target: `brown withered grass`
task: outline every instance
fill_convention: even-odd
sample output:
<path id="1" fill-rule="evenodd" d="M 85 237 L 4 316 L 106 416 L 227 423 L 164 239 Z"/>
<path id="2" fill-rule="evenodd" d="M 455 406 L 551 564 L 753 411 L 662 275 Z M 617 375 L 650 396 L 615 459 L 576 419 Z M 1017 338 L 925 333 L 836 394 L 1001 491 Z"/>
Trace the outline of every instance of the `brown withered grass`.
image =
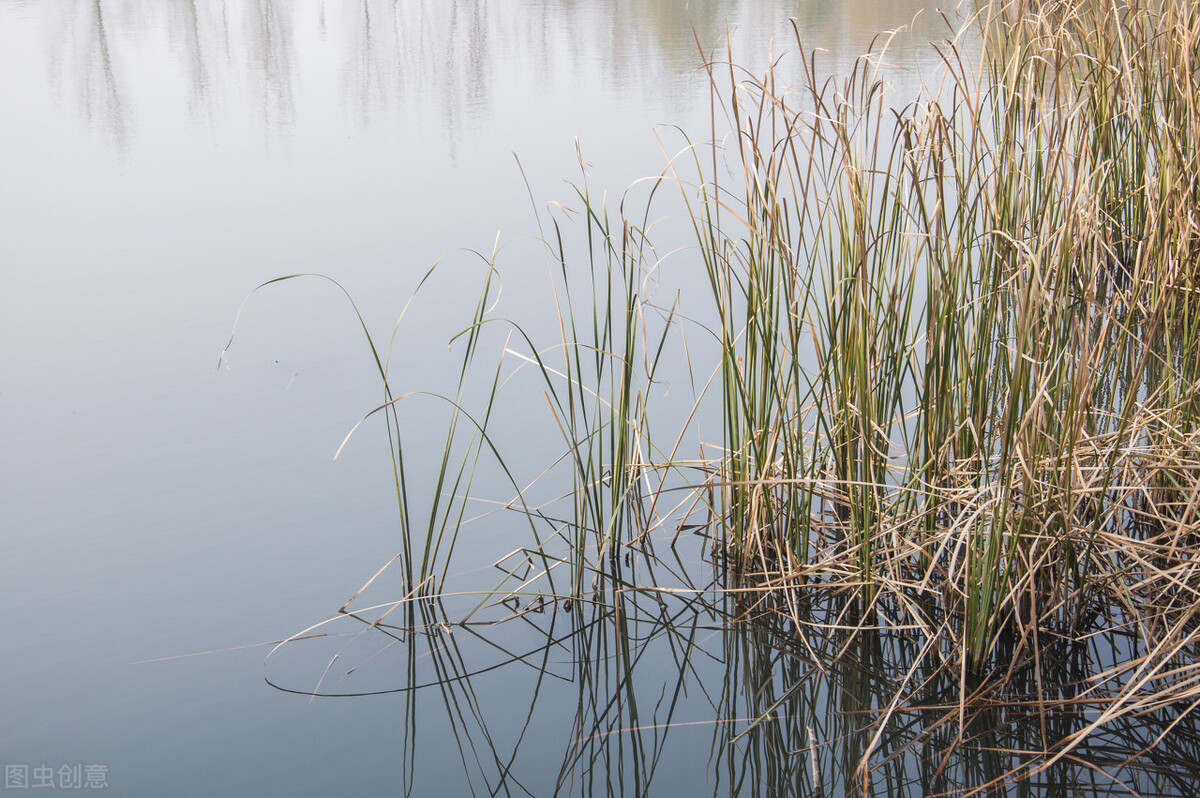
<path id="1" fill-rule="evenodd" d="M 731 125 L 720 162 L 695 155 L 695 179 L 676 170 L 705 259 L 719 323 L 725 456 L 709 463 L 717 529 L 740 580 L 762 592 L 764 604 L 804 629 L 810 604 L 831 591 L 855 596 L 859 627 L 870 628 L 882 614 L 928 640 L 944 668 L 959 673 L 964 703 L 974 679 L 1003 679 L 1115 628 L 1132 634 L 1139 652 L 1090 677 L 1085 690 L 1098 706 L 1093 722 L 1044 751 L 1043 765 L 1067 754 L 1078 740 L 1120 717 L 1200 704 L 1200 428 L 1200 10 L 1185 1 L 1065 2 L 990 4 L 942 50 L 946 79 L 906 108 L 892 109 L 883 79 L 868 58 L 845 80 L 823 79 L 797 33 L 805 80 L 787 88 L 776 70 L 755 77 L 717 60 L 708 67 L 717 110 Z"/>

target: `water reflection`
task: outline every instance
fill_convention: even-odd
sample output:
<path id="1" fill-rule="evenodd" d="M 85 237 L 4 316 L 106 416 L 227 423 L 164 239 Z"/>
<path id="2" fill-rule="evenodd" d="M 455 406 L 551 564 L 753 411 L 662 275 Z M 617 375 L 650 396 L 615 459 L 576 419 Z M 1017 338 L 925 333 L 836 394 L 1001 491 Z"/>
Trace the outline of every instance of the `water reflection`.
<path id="1" fill-rule="evenodd" d="M 1200 759 L 1200 724 L 1183 706 L 1152 706 L 1091 726 L 1119 689 L 1107 667 L 1130 638 L 1116 629 L 1018 672 L 1002 690 L 994 680 L 965 684 L 972 700 L 959 704 L 960 675 L 943 668 L 935 647 L 913 629 L 879 617 L 885 631 L 856 631 L 866 620 L 853 601 L 832 593 L 801 609 L 802 627 L 792 624 L 796 607 L 774 607 L 756 591 L 728 590 L 726 578 L 686 543 L 663 560 L 635 555 L 592 568 L 593 589 L 581 603 L 550 598 L 544 566 L 555 567 L 543 554 L 523 550 L 501 565 L 511 576 L 510 593 L 400 601 L 348 612 L 273 653 L 269 679 L 278 689 L 319 696 L 401 693 L 404 697 L 406 794 L 421 794 L 434 751 L 443 743 L 436 730 L 448 723 L 465 782 L 492 794 L 653 795 L 669 789 L 680 794 L 800 796 L 1045 795 L 1049 796 L 1192 795 Z M 1064 742 L 1082 736 L 1083 743 L 1059 759 Z"/>
<path id="2" fill-rule="evenodd" d="M 395 116 L 417 119 L 433 111 L 442 135 L 457 137 L 476 128 L 499 105 L 535 101 L 551 86 L 651 96 L 679 108 L 704 99 L 695 95 L 694 73 L 701 62 L 698 45 L 720 54 L 725 33 L 734 29 L 739 62 L 762 63 L 772 38 L 790 39 L 788 19 L 794 16 L 812 47 L 834 48 L 834 58 L 852 58 L 864 51 L 875 33 L 915 21 L 914 33 L 897 44 L 897 61 L 914 59 L 926 41 L 945 37 L 945 25 L 918 0 L 831 3 L 753 3 L 742 0 L 666 0 L 650 3 L 614 0 L 512 4 L 470 0 L 362 0 L 356 3 L 284 2 L 277 0 L 93 0 L 64 4 L 46 16 L 46 53 L 53 81 L 86 122 L 121 147 L 143 121 L 183 99 L 192 122 L 206 128 L 225 119 L 243 104 L 259 126 L 280 135 L 298 124 L 297 107 L 306 94 L 335 91 L 347 117 L 365 124 Z"/>
<path id="3" fill-rule="evenodd" d="M 269 0 L 250 0 L 243 10 L 242 17 L 246 44 L 248 84 L 253 96 L 257 96 L 264 127 L 268 129 L 289 127 L 295 119 L 294 80 L 296 64 L 294 17 L 287 5 Z M 222 21 L 226 19 L 229 12 L 226 4 L 221 5 Z M 200 63 L 194 70 L 202 73 L 205 67 Z M 228 47 L 230 39 L 226 36 L 223 43 Z"/>
<path id="4" fill-rule="evenodd" d="M 51 75 L 67 99 L 77 106 L 85 123 L 119 148 L 124 146 L 130 129 L 129 108 L 123 97 L 123 90 L 113 58 L 114 21 L 111 9 L 101 0 L 56 6 L 57 15 L 47 15 L 57 32 L 49 35 L 50 45 L 47 50 Z"/>

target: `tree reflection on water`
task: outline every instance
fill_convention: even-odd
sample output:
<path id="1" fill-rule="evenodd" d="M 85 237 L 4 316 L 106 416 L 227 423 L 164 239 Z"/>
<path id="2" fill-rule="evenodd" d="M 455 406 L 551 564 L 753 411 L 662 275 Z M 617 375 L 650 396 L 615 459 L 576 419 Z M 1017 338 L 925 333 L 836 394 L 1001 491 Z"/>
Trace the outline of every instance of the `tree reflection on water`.
<path id="1" fill-rule="evenodd" d="M 917 14 L 926 3 L 908 0 L 879 4 L 861 0 L 837 4 L 763 4 L 732 0 L 637 2 L 622 0 L 582 3 L 565 0 L 518 7 L 474 0 L 368 0 L 353 4 L 267 0 L 164 0 L 92 0 L 61 5 L 45 17 L 50 75 L 83 119 L 120 148 L 138 131 L 139 115 L 152 113 L 142 103 L 153 101 L 133 84 L 166 76 L 178 78 L 193 124 L 209 128 L 241 104 L 265 131 L 285 135 L 297 122 L 297 103 L 316 86 L 333 78 L 346 116 L 367 124 L 378 118 L 434 112 L 445 135 L 457 137 L 484 124 L 488 114 L 505 100 L 497 85 L 500 75 L 518 75 L 534 98 L 540 85 L 592 71 L 615 93 L 636 85 L 639 92 L 656 91 L 670 103 L 704 102 L 694 77 L 702 62 L 698 45 L 720 49 L 726 32 L 740 30 L 733 40 L 746 60 L 762 61 L 768 43 L 742 32 L 786 34 L 790 15 L 812 34 L 813 43 L 858 55 L 878 31 L 913 23 L 914 34 L 896 43 L 896 60 L 915 59 L 925 41 L 943 38 L 946 25 L 933 14 Z"/>

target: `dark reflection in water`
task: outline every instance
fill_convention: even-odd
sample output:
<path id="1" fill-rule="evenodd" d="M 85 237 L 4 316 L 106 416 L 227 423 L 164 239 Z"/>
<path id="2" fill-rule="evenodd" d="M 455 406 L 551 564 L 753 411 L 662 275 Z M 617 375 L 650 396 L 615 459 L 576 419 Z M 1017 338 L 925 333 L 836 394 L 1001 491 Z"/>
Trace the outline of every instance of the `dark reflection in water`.
<path id="1" fill-rule="evenodd" d="M 629 795 L 684 794 L 802 796 L 1044 795 L 1049 796 L 1194 796 L 1200 758 L 1200 723 L 1184 706 L 1147 707 L 1091 728 L 1119 686 L 1104 672 L 1132 639 L 1114 630 L 1019 671 L 1002 690 L 997 681 L 965 682 L 942 666 L 936 650 L 912 628 L 862 632 L 855 606 L 834 593 L 801 610 L 799 631 L 788 616 L 796 607 L 771 607 L 756 593 L 723 590 L 723 576 L 693 550 L 684 566 L 677 548 L 666 561 L 637 555 L 591 570 L 593 589 L 582 603 L 550 599 L 545 555 L 522 551 L 499 565 L 510 575 L 513 592 L 394 602 L 345 613 L 284 645 L 272 655 L 269 681 L 281 690 L 325 696 L 405 694 L 405 791 L 417 795 L 428 789 L 432 752 L 445 744 L 458 753 L 461 777 L 437 771 L 438 784 L 459 779 L 488 794 Z M 1084 742 L 1060 758 L 1055 752 L 1076 735 Z M 957 700 L 962 685 L 973 698 L 963 706 Z M 448 721 L 452 734 L 438 737 Z"/>
<path id="2" fill-rule="evenodd" d="M 293 123 L 295 113 L 293 96 L 295 49 L 292 15 L 287 7 L 271 0 L 251 0 L 247 5 L 243 16 L 246 33 L 248 68 L 252 90 L 256 89 L 260 97 L 259 105 L 266 127 L 286 127 Z"/>
<path id="3" fill-rule="evenodd" d="M 649 3 L 607 0 L 597 2 L 497 3 L 484 0 L 361 0 L 355 3 L 266 0 L 93 0 L 63 4 L 45 16 L 48 63 L 55 83 L 84 119 L 119 147 L 137 132 L 139 120 L 162 112 L 152 105 L 184 98 L 193 123 L 211 126 L 245 103 L 248 116 L 264 129 L 283 135 L 298 122 L 297 106 L 308 92 L 335 90 L 344 114 L 365 124 L 390 115 L 421 117 L 434 112 L 443 135 L 457 137 L 479 126 L 486 115 L 522 99 L 534 101 L 550 85 L 658 97 L 681 108 L 705 99 L 694 90 L 701 49 L 723 57 L 725 35 L 733 30 L 737 61 L 762 64 L 773 38 L 790 39 L 788 20 L 793 17 L 813 47 L 831 48 L 835 59 L 849 60 L 863 52 L 876 33 L 912 23 L 912 34 L 898 39 L 891 60 L 904 64 L 931 55 L 923 44 L 946 37 L 946 24 L 923 1 L 754 3 L 738 0 L 666 0 Z M 179 81 L 181 92 L 167 90 L 166 81 Z"/>
<path id="4" fill-rule="evenodd" d="M 119 147 L 124 145 L 130 129 L 129 109 L 123 99 L 123 92 L 113 54 L 113 14 L 102 0 L 62 4 L 54 21 L 55 31 L 50 34 L 49 65 L 52 76 L 79 109 L 85 122 Z"/>

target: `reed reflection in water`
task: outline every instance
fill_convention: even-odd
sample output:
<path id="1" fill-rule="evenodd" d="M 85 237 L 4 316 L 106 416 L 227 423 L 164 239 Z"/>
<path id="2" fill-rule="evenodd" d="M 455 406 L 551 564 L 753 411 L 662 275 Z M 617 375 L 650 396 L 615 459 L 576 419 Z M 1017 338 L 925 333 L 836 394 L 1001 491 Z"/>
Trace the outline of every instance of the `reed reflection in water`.
<path id="1" fill-rule="evenodd" d="M 326 698 L 403 693 L 405 794 L 416 794 L 457 777 L 476 791 L 504 795 L 629 795 L 684 794 L 801 796 L 1045 795 L 1049 796 L 1192 795 L 1200 752 L 1200 727 L 1194 714 L 1166 708 L 1121 718 L 1092 734 L 1068 756 L 1051 762 L 1054 747 L 1089 724 L 1116 685 L 1095 690 L 1115 653 L 1132 642 L 1123 631 L 1099 636 L 1062 659 L 1027 668 L 1005 686 L 969 683 L 973 696 L 963 712 L 956 675 L 943 668 L 935 649 L 911 627 L 862 628 L 855 602 L 832 593 L 805 609 L 799 632 L 788 614 L 796 608 L 774 608 L 760 595 L 726 589 L 726 575 L 704 559 L 702 538 L 676 544 L 669 562 L 641 553 L 588 568 L 594 589 L 580 603 L 551 598 L 547 576 L 534 563 L 559 565 L 542 553 L 522 550 L 500 565 L 511 592 L 402 600 L 346 612 L 280 646 L 269 659 L 271 684 L 285 691 Z M 455 777 L 429 764 L 442 744 L 457 752 L 462 775 Z M 453 734 L 438 733 L 448 720 Z"/>

